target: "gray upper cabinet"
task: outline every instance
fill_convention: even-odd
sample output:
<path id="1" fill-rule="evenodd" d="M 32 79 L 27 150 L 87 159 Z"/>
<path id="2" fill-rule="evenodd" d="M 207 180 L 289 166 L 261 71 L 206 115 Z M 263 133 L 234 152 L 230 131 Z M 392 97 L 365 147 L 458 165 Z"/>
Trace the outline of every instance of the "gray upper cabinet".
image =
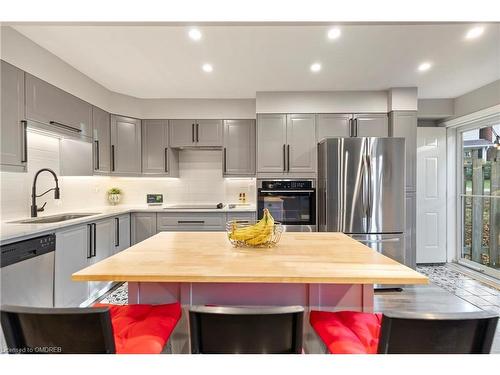
<path id="1" fill-rule="evenodd" d="M 330 137 L 349 137 L 351 134 L 351 122 L 352 114 L 321 114 L 317 116 L 317 141 Z"/>
<path id="2" fill-rule="evenodd" d="M 285 173 L 286 146 L 286 132 L 287 126 L 286 119 L 286 115 L 278 114 L 263 114 L 258 115 L 257 124 L 257 172 L 266 173 Z"/>
<path id="3" fill-rule="evenodd" d="M 405 185 L 407 191 L 416 191 L 416 164 L 417 142 L 417 111 L 397 111 L 395 112 L 391 112 L 389 117 L 390 131 L 390 135 L 393 137 L 401 137 L 405 138 L 405 148 L 406 170 L 406 181 Z"/>
<path id="4" fill-rule="evenodd" d="M 1 112 L 0 135 L 0 163 L 3 170 L 26 172 L 27 150 L 27 142 L 26 124 L 24 121 L 24 106 L 25 98 L 24 75 L 23 71 L 1 60 Z"/>
<path id="5" fill-rule="evenodd" d="M 190 147 L 222 147 L 222 132 L 223 134 L 222 120 L 170 120 L 170 146 L 175 148 Z"/>
<path id="6" fill-rule="evenodd" d="M 365 137 L 388 137 L 389 135 L 388 117 L 387 114 L 357 114 L 353 116 L 353 128 L 350 136 Z"/>
<path id="7" fill-rule="evenodd" d="M 93 168 L 95 174 L 108 174 L 111 170 L 111 156 L 110 147 L 111 143 L 110 126 L 110 114 L 102 109 L 95 107 L 92 108 L 93 138 Z"/>
<path id="8" fill-rule="evenodd" d="M 293 114 L 287 116 L 287 151 L 286 149 L 287 158 L 286 162 L 287 166 L 287 172 L 295 172 L 299 173 L 316 171 L 316 142 L 315 119 L 315 115 L 309 114 Z"/>
<path id="9" fill-rule="evenodd" d="M 141 175 L 141 120 L 137 119 L 114 115 L 111 115 L 111 168 L 112 174 L 137 175 Z"/>
<path id="10" fill-rule="evenodd" d="M 43 124 L 50 124 L 53 128 L 62 133 L 88 137 L 92 137 L 92 106 L 88 103 L 50 84 L 27 73 L 26 74 L 25 80 L 26 100 L 26 118 Z"/>
<path id="11" fill-rule="evenodd" d="M 169 147 L 169 120 L 143 120 L 142 127 L 142 171 L 143 175 L 152 175 L 178 177 L 178 151 Z"/>
<path id="12" fill-rule="evenodd" d="M 223 169 L 224 176 L 255 176 L 255 120 L 224 120 L 224 128 Z"/>

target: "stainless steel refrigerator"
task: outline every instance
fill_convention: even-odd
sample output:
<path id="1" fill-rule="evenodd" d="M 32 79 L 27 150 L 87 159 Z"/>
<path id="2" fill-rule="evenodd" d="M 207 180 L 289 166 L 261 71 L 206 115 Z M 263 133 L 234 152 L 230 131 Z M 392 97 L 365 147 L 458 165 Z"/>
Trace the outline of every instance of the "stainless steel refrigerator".
<path id="1" fill-rule="evenodd" d="M 405 256 L 404 236 L 405 220 L 404 182 L 405 172 L 405 138 L 387 138 L 361 137 L 359 138 L 328 138 L 321 141 L 318 148 L 318 231 L 344 232 L 357 240 L 399 262 L 410 266 L 411 258 Z"/>

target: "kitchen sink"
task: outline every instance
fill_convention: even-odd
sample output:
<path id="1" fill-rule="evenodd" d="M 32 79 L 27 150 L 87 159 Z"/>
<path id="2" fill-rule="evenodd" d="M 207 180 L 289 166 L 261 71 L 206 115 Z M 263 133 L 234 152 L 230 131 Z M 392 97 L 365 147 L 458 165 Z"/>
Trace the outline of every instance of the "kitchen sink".
<path id="1" fill-rule="evenodd" d="M 33 224 L 38 224 L 53 223 L 76 219 L 100 214 L 98 213 L 67 213 L 63 214 L 41 217 L 28 219 L 10 222 L 10 223 Z"/>

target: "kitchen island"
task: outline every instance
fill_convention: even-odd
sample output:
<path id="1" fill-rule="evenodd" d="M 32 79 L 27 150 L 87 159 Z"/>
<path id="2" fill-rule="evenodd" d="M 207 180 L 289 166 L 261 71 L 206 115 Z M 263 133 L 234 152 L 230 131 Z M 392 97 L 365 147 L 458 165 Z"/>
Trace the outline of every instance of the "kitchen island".
<path id="1" fill-rule="evenodd" d="M 229 242 L 225 232 L 162 232 L 122 252 L 73 274 L 73 281 L 128 281 L 129 303 L 167 303 L 178 301 L 183 305 L 185 313 L 172 338 L 172 351 L 177 352 L 188 352 L 187 310 L 189 306 L 210 304 L 239 306 L 288 305 L 303 305 L 306 311 L 304 344 L 307 352 L 320 352 L 320 347 L 309 327 L 307 314 L 311 309 L 373 311 L 373 284 L 424 284 L 428 282 L 425 276 L 381 254 L 341 233 L 284 233 L 276 248 L 234 248 Z"/>

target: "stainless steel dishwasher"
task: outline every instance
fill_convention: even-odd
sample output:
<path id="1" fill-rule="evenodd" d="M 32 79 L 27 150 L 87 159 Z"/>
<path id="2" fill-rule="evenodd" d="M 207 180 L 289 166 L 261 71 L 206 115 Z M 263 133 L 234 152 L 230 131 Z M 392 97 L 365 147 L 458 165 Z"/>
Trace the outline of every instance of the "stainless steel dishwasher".
<path id="1" fill-rule="evenodd" d="M 54 291 L 55 241 L 55 234 L 50 234 L 33 238 L 0 246 L 1 251 L 0 288 L 1 288 L 0 299 L 2 305 L 17 305 L 37 307 L 53 307 Z M 2 353 L 6 350 L 5 343 L 2 330 L 0 340 Z"/>

